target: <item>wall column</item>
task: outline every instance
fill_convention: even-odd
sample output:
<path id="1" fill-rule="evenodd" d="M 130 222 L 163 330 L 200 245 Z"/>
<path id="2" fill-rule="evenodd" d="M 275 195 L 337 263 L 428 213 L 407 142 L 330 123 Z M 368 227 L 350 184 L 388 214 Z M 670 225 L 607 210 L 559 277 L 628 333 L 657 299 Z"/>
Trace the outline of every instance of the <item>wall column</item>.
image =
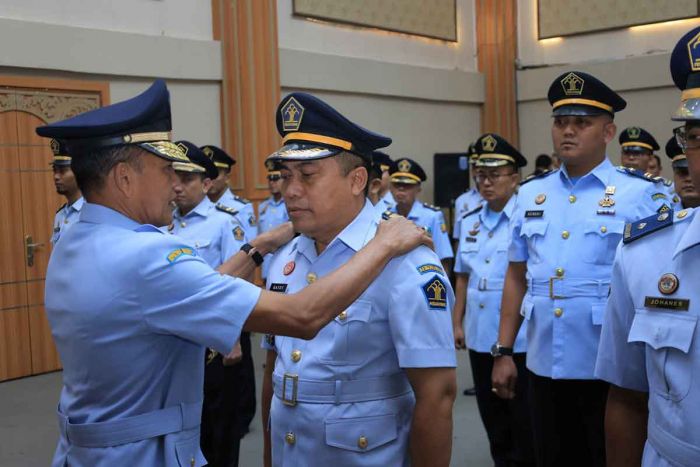
<path id="1" fill-rule="evenodd" d="M 224 149 L 235 157 L 237 161 L 231 176 L 231 185 L 236 193 L 252 200 L 260 200 L 268 196 L 264 158 L 278 148 L 280 141 L 275 125 L 274 114 L 280 99 L 276 0 L 212 0 L 212 11 L 214 39 L 222 42 L 223 79 L 221 89 L 222 144 Z"/>
<path id="2" fill-rule="evenodd" d="M 482 109 L 481 129 L 483 133 L 494 132 L 504 137 L 515 146 L 519 147 L 519 137 L 517 113 L 516 90 L 517 28 L 517 0 L 475 0 L 478 66 L 485 78 L 485 99 Z"/>

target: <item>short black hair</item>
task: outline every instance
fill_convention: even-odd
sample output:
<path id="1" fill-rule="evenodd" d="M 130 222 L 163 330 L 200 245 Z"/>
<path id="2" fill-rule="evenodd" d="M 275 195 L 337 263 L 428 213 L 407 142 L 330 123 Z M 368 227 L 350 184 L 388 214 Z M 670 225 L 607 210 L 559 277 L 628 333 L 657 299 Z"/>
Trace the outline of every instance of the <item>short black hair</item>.
<path id="1" fill-rule="evenodd" d="M 140 154 L 143 150 L 131 145 L 121 145 L 84 151 L 76 151 L 72 154 L 71 167 L 76 179 L 78 186 L 83 194 L 88 198 L 94 193 L 104 187 L 107 176 L 112 169 L 119 163 L 125 162 L 133 166 L 137 171 L 141 171 L 143 166 L 143 161 Z"/>
<path id="2" fill-rule="evenodd" d="M 545 154 L 541 154 L 539 155 L 538 155 L 535 162 L 535 166 L 538 167 L 545 167 L 549 168 L 552 164 L 552 159 L 549 155 Z"/>

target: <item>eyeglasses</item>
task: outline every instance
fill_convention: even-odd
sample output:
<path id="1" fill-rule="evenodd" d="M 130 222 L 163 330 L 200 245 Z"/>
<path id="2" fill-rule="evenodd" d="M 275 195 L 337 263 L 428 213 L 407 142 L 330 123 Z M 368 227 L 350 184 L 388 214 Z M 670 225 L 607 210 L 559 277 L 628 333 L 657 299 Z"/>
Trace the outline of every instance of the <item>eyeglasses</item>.
<path id="1" fill-rule="evenodd" d="M 479 173 L 475 174 L 474 179 L 476 182 L 480 184 L 487 180 L 491 183 L 495 183 L 499 179 L 502 177 L 512 176 L 516 172 L 511 172 L 509 173 Z"/>
<path id="2" fill-rule="evenodd" d="M 700 149 L 700 134 L 689 134 L 685 126 L 681 126 L 673 129 L 678 145 L 684 150 L 692 149 L 690 150 Z"/>
<path id="3" fill-rule="evenodd" d="M 267 178 L 268 181 L 277 181 L 281 179 L 281 176 L 279 175 L 268 175 Z"/>

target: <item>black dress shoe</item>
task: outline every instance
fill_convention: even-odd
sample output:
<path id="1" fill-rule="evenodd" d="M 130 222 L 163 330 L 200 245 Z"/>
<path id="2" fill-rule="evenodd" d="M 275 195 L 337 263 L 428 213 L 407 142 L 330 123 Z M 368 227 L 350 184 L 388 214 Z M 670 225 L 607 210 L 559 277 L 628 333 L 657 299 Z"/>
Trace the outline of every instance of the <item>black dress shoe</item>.
<path id="1" fill-rule="evenodd" d="M 472 388 L 468 388 L 463 391 L 463 395 L 468 396 L 474 396 L 476 395 L 476 391 L 475 387 L 470 387 Z"/>

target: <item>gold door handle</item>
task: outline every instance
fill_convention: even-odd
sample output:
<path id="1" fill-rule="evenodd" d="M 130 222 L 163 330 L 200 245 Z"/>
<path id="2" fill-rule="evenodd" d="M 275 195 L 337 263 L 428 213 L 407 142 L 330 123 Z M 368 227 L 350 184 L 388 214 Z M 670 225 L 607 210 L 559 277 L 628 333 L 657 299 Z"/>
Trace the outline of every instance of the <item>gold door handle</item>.
<path id="1" fill-rule="evenodd" d="M 33 243 L 33 239 L 32 236 L 25 236 L 25 240 L 26 262 L 28 267 L 32 267 L 34 264 L 34 253 L 36 248 L 43 247 L 45 243 Z"/>

